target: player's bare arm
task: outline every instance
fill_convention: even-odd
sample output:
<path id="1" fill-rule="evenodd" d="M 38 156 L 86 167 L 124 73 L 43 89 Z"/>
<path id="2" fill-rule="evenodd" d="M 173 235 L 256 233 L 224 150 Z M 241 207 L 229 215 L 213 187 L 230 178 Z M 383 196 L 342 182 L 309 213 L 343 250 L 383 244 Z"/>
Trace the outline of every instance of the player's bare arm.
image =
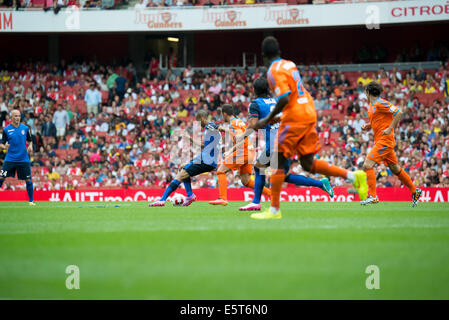
<path id="1" fill-rule="evenodd" d="M 27 152 L 30 153 L 33 151 L 33 143 L 31 142 L 29 142 L 29 144 L 27 148 Z"/>
<path id="2" fill-rule="evenodd" d="M 277 102 L 275 107 L 266 118 L 262 119 L 258 121 L 255 127 L 256 130 L 264 127 L 269 124 L 272 124 L 272 122 L 275 118 L 275 116 L 279 114 L 289 102 L 289 96 L 287 95 L 285 96 L 280 98 Z"/>
<path id="3" fill-rule="evenodd" d="M 218 128 L 218 130 L 227 133 L 225 132 L 229 132 L 229 127 L 226 125 L 220 125 Z"/>
<path id="4" fill-rule="evenodd" d="M 393 120 L 389 127 L 387 128 L 383 131 L 383 135 L 389 135 L 397 125 L 400 121 L 403 113 L 401 113 L 403 112 L 399 109 L 397 113 L 393 116 Z"/>
<path id="5" fill-rule="evenodd" d="M 372 129 L 370 128 L 372 128 L 370 123 L 367 123 L 363 124 L 361 128 L 363 129 L 361 130 L 367 131 Z"/>
<path id="6" fill-rule="evenodd" d="M 201 149 L 204 148 L 204 142 L 202 141 L 200 142 L 195 139 L 193 139 L 192 134 L 186 133 L 184 135 L 183 133 L 183 138 L 188 139 L 190 144 L 192 145 L 199 146 Z"/>

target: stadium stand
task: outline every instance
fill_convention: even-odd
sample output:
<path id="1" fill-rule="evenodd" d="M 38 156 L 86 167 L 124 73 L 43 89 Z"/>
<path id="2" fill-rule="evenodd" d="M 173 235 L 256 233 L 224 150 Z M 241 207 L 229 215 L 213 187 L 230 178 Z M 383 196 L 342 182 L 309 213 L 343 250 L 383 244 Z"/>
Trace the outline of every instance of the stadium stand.
<path id="1" fill-rule="evenodd" d="M 9 113 L 14 107 L 21 110 L 26 124 L 30 126 L 35 140 L 35 150 L 31 156 L 36 189 L 40 190 L 103 187 L 165 187 L 175 174 L 179 164 L 173 162 L 170 153 L 178 143 L 170 139 L 173 134 L 189 126 L 197 109 L 208 108 L 216 120 L 221 121 L 216 109 L 223 103 L 234 103 L 239 110 L 239 117 L 246 121 L 248 103 L 253 97 L 251 82 L 263 72 L 257 68 L 254 72 L 225 69 L 208 73 L 198 69 L 191 76 L 184 72 L 137 78 L 132 64 L 125 67 L 109 66 L 85 62 L 70 64 L 63 68 L 41 63 L 4 66 L 0 73 L 0 123 L 4 128 L 9 122 Z M 314 97 L 319 119 L 318 126 L 322 148 L 320 157 L 347 168 L 360 167 L 372 142 L 372 135 L 361 132 L 361 125 L 367 117 L 367 105 L 362 86 L 372 80 L 378 80 L 385 88 L 385 97 L 406 111 L 397 133 L 398 139 L 397 152 L 401 163 L 418 185 L 449 186 L 449 147 L 448 64 L 436 69 L 381 70 L 374 72 L 342 72 L 317 66 L 306 66 L 301 68 L 304 84 Z M 378 169 L 379 186 L 393 186 L 398 185 L 386 166 L 382 165 Z M 214 187 L 216 182 L 214 176 L 205 174 L 194 180 L 194 187 Z M 56 137 L 56 126 L 67 115 L 69 119 L 64 137 Z M 11 179 L 4 184 L 3 189 L 25 189 L 25 184 Z M 230 187 L 239 187 L 239 179 L 230 176 Z M 335 185 L 343 185 L 343 181 L 334 178 Z M 300 167 L 296 162 L 291 170 L 298 171 Z M 93 102 L 89 95 L 99 99 Z"/>
<path id="2" fill-rule="evenodd" d="M 236 5 L 240 6 L 251 5 L 275 3 L 293 5 L 320 4 L 338 4 L 364 2 L 397 1 L 399 0 L 141 0 L 133 0 L 129 1 L 121 0 L 59 0 L 55 1 L 51 0 L 24 0 L 18 1 L 4 0 L 0 7 L 5 8 L 13 7 L 19 9 L 41 9 L 45 10 L 54 9 L 56 14 L 62 9 L 68 7 L 75 6 L 81 9 L 117 9 L 130 7 L 139 9 L 157 7 L 184 7 L 195 6 L 223 6 Z"/>

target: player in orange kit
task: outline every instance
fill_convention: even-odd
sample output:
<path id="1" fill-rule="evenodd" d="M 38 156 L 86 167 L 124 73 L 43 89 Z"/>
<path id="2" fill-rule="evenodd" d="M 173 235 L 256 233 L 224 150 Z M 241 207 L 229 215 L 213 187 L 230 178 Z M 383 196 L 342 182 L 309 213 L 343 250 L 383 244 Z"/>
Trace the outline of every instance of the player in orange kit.
<path id="1" fill-rule="evenodd" d="M 277 99 L 276 105 L 267 117 L 258 121 L 255 126 L 255 130 L 263 128 L 282 112 L 280 126 L 277 133 L 275 151 L 270 165 L 273 171 L 271 177 L 271 207 L 263 212 L 251 214 L 251 218 L 258 219 L 282 219 L 280 208 L 280 193 L 285 179 L 284 166 L 285 162 L 295 154 L 299 157 L 302 168 L 309 172 L 322 174 L 328 176 L 337 176 L 351 181 L 358 192 L 362 201 L 366 199 L 368 191 L 365 172 L 360 170 L 352 172 L 315 158 L 316 154 L 320 148 L 319 138 L 316 129 L 316 113 L 313 99 L 303 86 L 301 77 L 295 63 L 281 58 L 279 44 L 276 38 L 269 36 L 262 42 L 262 53 L 270 64 L 267 73 L 269 84 Z"/>
<path id="2" fill-rule="evenodd" d="M 398 164 L 397 158 L 394 149 L 395 144 L 394 133 L 394 129 L 400 121 L 402 114 L 401 110 L 394 105 L 380 97 L 383 90 L 382 85 L 374 81 L 368 84 L 365 89 L 369 105 L 368 113 L 369 119 L 369 124 L 365 124 L 361 129 L 366 130 L 374 129 L 374 147 L 369 151 L 363 167 L 367 175 L 369 192 L 369 197 L 360 203 L 363 205 L 374 204 L 379 202 L 376 192 L 376 178 L 373 167 L 383 161 L 398 178 L 402 183 L 408 187 L 412 194 L 412 207 L 416 206 L 422 193 L 422 189 L 416 188 L 409 176 Z"/>
<path id="3" fill-rule="evenodd" d="M 226 173 L 232 170 L 239 170 L 241 182 L 245 187 L 254 188 L 255 183 L 251 178 L 252 170 L 255 154 L 255 150 L 249 141 L 249 137 L 246 137 L 244 141 L 243 148 L 239 148 L 236 150 L 232 149 L 229 155 L 225 154 L 223 157 L 223 161 L 220 165 L 217 170 L 219 190 L 219 198 L 216 200 L 208 202 L 213 205 L 227 205 L 227 189 L 228 183 Z M 224 121 L 229 123 L 228 127 L 219 126 L 219 130 L 228 132 L 232 140 L 232 144 L 235 145 L 238 138 L 245 134 L 246 124 L 241 120 L 235 117 L 234 106 L 225 103 L 222 108 L 222 112 Z M 270 190 L 264 186 L 263 194 L 267 196 L 271 195 Z"/>

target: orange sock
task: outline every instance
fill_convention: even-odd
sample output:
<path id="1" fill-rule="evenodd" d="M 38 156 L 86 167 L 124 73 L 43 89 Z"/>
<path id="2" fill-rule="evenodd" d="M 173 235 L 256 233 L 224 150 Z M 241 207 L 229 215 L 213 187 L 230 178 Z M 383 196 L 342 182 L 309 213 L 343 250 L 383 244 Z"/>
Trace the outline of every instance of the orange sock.
<path id="1" fill-rule="evenodd" d="M 272 194 L 270 189 L 266 187 L 264 187 L 262 192 L 263 194 L 264 195 L 270 197 L 271 197 L 271 193 Z M 284 178 L 285 180 L 285 177 Z"/>
<path id="2" fill-rule="evenodd" d="M 416 187 L 413 183 L 411 179 L 407 173 L 401 168 L 399 174 L 398 172 L 397 176 L 402 183 L 406 186 L 407 186 L 413 195 L 416 191 Z"/>
<path id="3" fill-rule="evenodd" d="M 376 177 L 373 168 L 365 170 L 365 171 L 367 175 L 367 181 L 370 195 L 375 198 L 377 196 L 376 189 Z"/>
<path id="4" fill-rule="evenodd" d="M 271 206 L 276 208 L 277 209 L 281 208 L 280 207 L 280 195 L 282 187 L 285 177 L 284 170 L 279 170 L 278 168 L 271 176 L 271 182 L 272 186 L 271 191 L 272 194 L 271 199 Z"/>
<path id="5" fill-rule="evenodd" d="M 331 165 L 325 161 L 316 159 L 313 164 L 312 169 L 312 173 L 318 173 L 322 174 L 326 176 L 337 176 L 346 179 L 348 171 L 345 169 L 338 167 L 334 165 Z"/>
<path id="6" fill-rule="evenodd" d="M 222 200 L 226 200 L 227 202 L 227 189 L 228 183 L 226 175 L 226 173 L 220 171 L 217 173 L 218 177 L 219 191 L 219 196 Z"/>
<path id="7" fill-rule="evenodd" d="M 255 183 L 253 180 L 249 180 L 249 182 L 245 185 L 246 187 L 254 189 Z"/>
<path id="8" fill-rule="evenodd" d="M 266 196 L 271 197 L 271 192 L 269 188 L 265 187 L 264 186 L 262 193 Z M 254 189 L 255 183 L 253 180 L 250 180 L 245 186 L 249 188 L 250 188 Z"/>

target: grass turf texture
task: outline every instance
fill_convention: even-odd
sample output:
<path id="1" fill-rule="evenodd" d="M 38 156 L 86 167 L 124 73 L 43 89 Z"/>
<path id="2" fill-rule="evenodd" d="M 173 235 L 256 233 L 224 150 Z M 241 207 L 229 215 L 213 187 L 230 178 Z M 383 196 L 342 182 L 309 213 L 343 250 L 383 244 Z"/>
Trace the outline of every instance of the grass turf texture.
<path id="1" fill-rule="evenodd" d="M 243 203 L 232 202 L 226 207 L 215 207 L 203 202 L 196 202 L 187 208 L 173 207 L 169 202 L 165 208 L 148 208 L 145 202 L 116 204 L 84 203 L 37 203 L 37 207 L 28 207 L 27 203 L 1 203 L 0 204 L 0 298 L 51 299 L 321 299 L 449 299 L 449 204 L 421 203 L 413 210 L 410 203 L 383 203 L 362 208 L 358 203 L 282 203 L 283 220 L 256 221 L 249 218 L 249 214 L 236 211 Z M 366 266 L 375 264 L 380 267 L 380 290 L 369 290 L 365 288 Z M 80 269 L 80 290 L 68 290 L 65 286 L 66 276 L 65 270 L 68 265 L 77 265 Z"/>

